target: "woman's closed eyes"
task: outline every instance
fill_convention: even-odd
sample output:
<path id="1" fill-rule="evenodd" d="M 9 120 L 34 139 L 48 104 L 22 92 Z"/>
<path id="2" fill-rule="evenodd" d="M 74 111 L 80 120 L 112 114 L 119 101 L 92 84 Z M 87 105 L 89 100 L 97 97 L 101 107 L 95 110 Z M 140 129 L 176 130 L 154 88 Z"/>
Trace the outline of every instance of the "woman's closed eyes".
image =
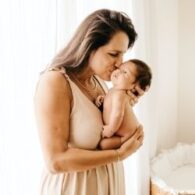
<path id="1" fill-rule="evenodd" d="M 119 54 L 117 53 L 109 53 L 110 56 L 114 57 L 118 57 Z"/>

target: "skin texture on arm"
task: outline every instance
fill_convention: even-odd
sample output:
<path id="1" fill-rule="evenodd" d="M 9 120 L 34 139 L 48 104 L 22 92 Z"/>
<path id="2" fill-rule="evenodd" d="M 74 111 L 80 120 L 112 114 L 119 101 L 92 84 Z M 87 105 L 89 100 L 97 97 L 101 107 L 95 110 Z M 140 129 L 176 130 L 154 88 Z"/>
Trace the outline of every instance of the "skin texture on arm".
<path id="1" fill-rule="evenodd" d="M 71 108 L 72 95 L 68 81 L 64 77 L 60 72 L 50 71 L 41 76 L 36 92 L 34 100 L 35 106 L 35 114 L 38 126 L 41 144 L 47 168 L 53 173 L 57 173 L 69 171 L 81 171 L 93 168 L 102 165 L 117 161 L 116 153 L 114 150 L 100 151 L 94 151 L 86 150 L 75 148 L 68 148 L 69 130 L 69 124 Z"/>
<path id="2" fill-rule="evenodd" d="M 125 103 L 124 98 L 125 96 L 124 91 L 120 90 L 115 90 L 109 98 L 111 98 L 111 107 L 109 110 L 110 112 L 108 113 L 103 113 L 103 115 L 109 115 L 108 120 L 108 124 L 104 125 L 103 128 L 102 136 L 107 138 L 113 136 L 119 128 L 120 127 L 123 120 L 125 108 Z M 105 111 L 106 112 L 107 112 L 107 110 Z"/>

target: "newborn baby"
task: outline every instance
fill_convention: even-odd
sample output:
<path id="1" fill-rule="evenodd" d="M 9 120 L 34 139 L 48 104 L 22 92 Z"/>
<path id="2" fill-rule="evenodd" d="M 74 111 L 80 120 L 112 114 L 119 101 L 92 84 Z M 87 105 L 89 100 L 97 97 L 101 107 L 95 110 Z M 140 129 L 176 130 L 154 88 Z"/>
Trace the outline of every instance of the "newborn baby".
<path id="1" fill-rule="evenodd" d="M 99 96 L 96 101 L 96 105 L 99 106 L 103 103 L 103 120 L 104 124 L 102 134 L 103 139 L 101 140 L 99 145 L 101 149 L 112 149 L 117 148 L 125 141 L 130 137 L 131 137 L 139 125 L 139 123 L 133 111 L 127 92 L 127 89 L 136 94 L 135 86 L 138 85 L 142 90 L 146 91 L 150 88 L 151 80 L 152 76 L 151 71 L 147 64 L 140 60 L 136 59 L 132 59 L 122 64 L 119 69 L 117 69 L 112 73 L 111 77 L 111 81 L 113 86 L 103 98 L 103 96 Z"/>

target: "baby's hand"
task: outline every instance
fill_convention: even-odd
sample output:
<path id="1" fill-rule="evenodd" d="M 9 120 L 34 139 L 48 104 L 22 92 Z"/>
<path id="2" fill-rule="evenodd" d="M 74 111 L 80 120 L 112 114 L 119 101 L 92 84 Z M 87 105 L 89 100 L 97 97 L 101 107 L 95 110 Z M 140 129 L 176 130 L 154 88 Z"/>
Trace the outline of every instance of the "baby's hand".
<path id="1" fill-rule="evenodd" d="M 97 107 L 99 107 L 103 104 L 104 98 L 104 96 L 102 95 L 100 95 L 96 98 L 95 103 Z"/>
<path id="2" fill-rule="evenodd" d="M 105 138 L 106 137 L 107 138 L 112 137 L 114 133 L 113 132 L 109 127 L 110 126 L 106 125 L 104 127 L 103 125 L 102 137 Z"/>

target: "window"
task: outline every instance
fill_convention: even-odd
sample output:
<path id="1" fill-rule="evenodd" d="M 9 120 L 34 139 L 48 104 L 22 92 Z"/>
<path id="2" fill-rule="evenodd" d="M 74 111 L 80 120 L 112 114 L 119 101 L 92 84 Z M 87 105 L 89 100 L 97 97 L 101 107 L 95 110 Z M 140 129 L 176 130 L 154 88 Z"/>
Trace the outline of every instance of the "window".
<path id="1" fill-rule="evenodd" d="M 76 27 L 86 15 L 95 10 L 101 8 L 106 8 L 119 10 L 125 12 L 131 16 L 131 1 L 127 0 L 120 1 L 114 0 L 101 1 L 97 0 L 90 1 L 86 0 L 69 0 L 65 1 L 55 0 L 30 1 L 22 0 L 8 0 L 0 2 L 0 23 L 1 27 L 0 42 L 0 52 L 1 56 L 0 61 L 0 65 L 1 69 L 0 74 L 0 141 L 0 194 L 6 195 L 25 194 L 31 195 L 38 194 L 38 188 L 43 162 L 34 116 L 33 103 L 33 97 L 36 83 L 38 79 L 39 73 L 56 53 L 70 37 Z M 132 184 L 132 189 L 129 188 L 130 185 L 126 182 L 127 186 L 127 194 L 136 194 L 136 161 L 135 154 L 125 161 L 125 166 L 126 180 Z M 126 55 L 129 57 L 130 53 Z"/>

